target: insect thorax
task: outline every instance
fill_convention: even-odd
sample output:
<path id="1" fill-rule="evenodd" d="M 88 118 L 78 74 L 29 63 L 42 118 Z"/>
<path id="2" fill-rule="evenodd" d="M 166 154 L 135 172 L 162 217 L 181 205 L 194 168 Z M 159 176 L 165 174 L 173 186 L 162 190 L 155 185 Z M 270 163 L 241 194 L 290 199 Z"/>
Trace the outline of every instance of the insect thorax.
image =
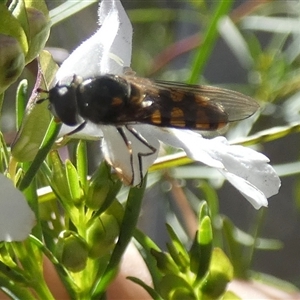
<path id="1" fill-rule="evenodd" d="M 77 89 L 76 97 L 77 99 L 79 114 L 85 119 L 97 124 L 105 123 L 106 124 L 117 124 L 118 116 L 124 112 L 130 103 L 130 93 L 131 87 L 125 79 L 116 75 L 105 75 L 94 78 L 85 80 Z"/>

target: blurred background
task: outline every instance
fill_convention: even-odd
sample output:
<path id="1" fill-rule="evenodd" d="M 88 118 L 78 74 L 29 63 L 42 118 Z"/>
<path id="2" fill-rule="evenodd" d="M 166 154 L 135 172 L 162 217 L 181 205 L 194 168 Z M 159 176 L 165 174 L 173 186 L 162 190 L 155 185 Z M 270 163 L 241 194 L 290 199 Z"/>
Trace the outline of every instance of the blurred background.
<path id="1" fill-rule="evenodd" d="M 300 1 L 234 1 L 228 18 L 220 25 L 219 36 L 205 63 L 197 83 L 215 85 L 237 90 L 253 97 L 261 104 L 261 111 L 249 120 L 232 125 L 225 134 L 231 140 L 239 139 L 275 127 L 269 142 L 255 143 L 253 147 L 268 156 L 281 177 L 282 185 L 279 194 L 269 199 L 269 208 L 256 211 L 235 188 L 209 172 L 198 163 L 150 175 L 149 179 L 152 183 L 145 197 L 139 227 L 164 249 L 168 238 L 165 227 L 166 222 L 171 223 L 189 244 L 188 236 L 194 231 L 199 199 L 206 199 L 211 194 L 219 206 L 218 216 L 225 215 L 242 231 L 272 240 L 273 250 L 255 250 L 249 268 L 256 271 L 266 273 L 288 281 L 300 287 L 300 260 L 299 203 L 300 197 L 299 166 L 299 135 L 300 83 Z M 195 58 L 203 42 L 208 25 L 212 20 L 214 8 L 219 1 L 123 0 L 122 3 L 130 18 L 134 29 L 132 57 L 132 68 L 139 76 L 173 81 L 188 82 L 195 63 Z M 62 62 L 70 52 L 97 30 L 97 11 L 98 3 L 94 3 L 75 15 L 54 25 L 47 46 L 58 63 Z M 13 101 L 5 101 L 5 113 L 1 125 L 8 141 L 15 135 L 13 118 L 14 112 Z M 101 158 L 99 143 L 90 143 L 91 171 L 97 166 Z M 25 70 L 23 77 L 29 79 L 33 85 L 35 65 L 33 64 Z M 49 11 L 65 1 L 48 1 Z M 279 136 L 278 126 L 292 128 Z M 15 84 L 11 89 L 11 95 L 5 97 L 14 97 Z M 249 248 L 245 247 L 245 256 L 249 255 Z M 247 245 L 247 240 L 240 239 Z"/>

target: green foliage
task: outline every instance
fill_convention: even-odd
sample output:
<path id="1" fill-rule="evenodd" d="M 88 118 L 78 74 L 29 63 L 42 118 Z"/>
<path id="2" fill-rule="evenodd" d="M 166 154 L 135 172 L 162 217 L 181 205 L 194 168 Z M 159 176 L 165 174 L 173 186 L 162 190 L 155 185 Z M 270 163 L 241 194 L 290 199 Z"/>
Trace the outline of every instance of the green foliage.
<path id="1" fill-rule="evenodd" d="M 153 242 L 148 241 L 140 232 L 134 236 L 146 252 L 150 252 L 155 259 L 155 261 L 149 256 L 145 256 L 146 263 L 153 266 L 148 270 L 154 270 L 154 263 L 160 273 L 151 272 L 154 285 L 154 289 L 145 285 L 135 278 L 130 278 L 135 282 L 146 288 L 150 295 L 154 295 L 153 299 L 216 299 L 225 294 L 227 283 L 231 281 L 233 277 L 233 268 L 229 260 L 221 249 L 213 247 L 213 230 L 206 202 L 202 202 L 199 215 L 200 216 L 198 229 L 195 235 L 190 249 L 186 249 L 185 245 L 181 241 L 173 229 L 167 224 L 169 236 L 171 241 L 167 244 L 168 252 L 158 250 L 157 246 L 153 247 Z"/>
<path id="2" fill-rule="evenodd" d="M 0 35 L 1 43 L 4 47 L 1 47 L 0 82 L 0 94 L 2 94 L 11 84 L 17 80 L 26 64 L 32 61 L 44 47 L 50 32 L 50 22 L 47 8 L 44 1 L 39 1 L 22 0 L 18 1 L 13 1 L 8 8 L 4 3 L 0 3 L 0 18 L 1 16 Z"/>
<path id="3" fill-rule="evenodd" d="M 58 142 L 57 138 L 60 128 L 47 109 L 47 100 L 37 105 L 36 100 L 45 97 L 35 92 L 37 88 L 47 90 L 58 68 L 48 52 L 42 51 L 49 34 L 50 25 L 49 14 L 54 25 L 90 5 L 80 1 L 68 1 L 49 13 L 43 1 L 23 1 L 19 0 L 7 7 L 4 1 L 0 1 L 0 41 L 9 41 L 9 47 L 0 47 L 0 103 L 4 98 L 4 92 L 17 80 L 27 64 L 39 54 L 39 70 L 34 89 L 27 102 L 29 88 L 28 81 L 21 81 L 16 92 L 16 120 L 17 136 L 10 148 L 0 132 L 0 171 L 12 179 L 17 187 L 23 192 L 36 215 L 37 223 L 30 237 L 25 242 L 0 243 L 0 285 L 2 290 L 13 299 L 55 299 L 44 275 L 43 264 L 45 257 L 51 262 L 72 299 L 102 299 L 119 270 L 121 258 L 127 246 L 134 236 L 152 278 L 153 286 L 148 285 L 139 278 L 128 278 L 143 287 L 153 299 L 235 299 L 235 294 L 226 291 L 227 285 L 233 278 L 242 278 L 246 280 L 253 277 L 252 264 L 256 251 L 272 251 L 281 249 L 282 244 L 279 240 L 261 238 L 259 231 L 263 215 L 259 214 L 250 233 L 242 231 L 227 217 L 220 213 L 218 188 L 209 183 L 222 181 L 215 172 L 194 164 L 182 152 L 163 156 L 150 170 L 149 181 L 152 185 L 166 181 L 171 185 L 175 182 L 168 178 L 187 181 L 201 178 L 197 187 L 189 185 L 179 189 L 186 198 L 195 203 L 193 218 L 197 225 L 192 234 L 181 234 L 176 225 L 166 225 L 169 240 L 164 251 L 136 227 L 144 192 L 147 188 L 147 179 L 141 188 L 126 189 L 111 171 L 111 167 L 104 161 L 90 174 L 88 166 L 89 159 L 86 141 L 70 142 L 70 137 Z M 287 3 L 282 11 L 280 0 L 265 3 L 253 2 L 250 10 L 232 11 L 233 1 L 216 1 L 213 6 L 210 1 L 185 1 L 193 7 L 193 11 L 183 11 L 171 8 L 152 7 L 131 9 L 129 15 L 136 26 L 133 50 L 133 69 L 138 71 L 139 75 L 148 75 L 197 83 L 204 73 L 219 36 L 222 36 L 238 61 L 248 74 L 249 82 L 242 85 L 232 84 L 231 88 L 244 91 L 266 104 L 270 111 L 281 104 L 283 118 L 270 121 L 270 116 L 259 115 L 247 123 L 239 124 L 229 130 L 228 136 L 244 138 L 231 142 L 246 145 L 257 145 L 281 139 L 300 131 L 299 115 L 297 111 L 299 100 L 296 96 L 300 84 L 299 57 L 300 50 L 286 21 L 298 21 L 299 15 Z M 198 33 L 190 39 L 177 42 L 173 26 L 174 21 L 187 22 L 197 26 Z M 297 175 L 300 169 L 298 160 L 277 166 L 279 175 L 286 176 Z M 183 54 L 187 54 L 189 65 L 175 71 L 168 64 Z M 269 30 L 269 39 L 262 45 L 255 31 L 263 31 L 270 21 L 275 22 Z M 59 149 L 68 143 L 74 154 L 63 160 Z M 298 188 L 295 192 L 296 202 L 300 200 Z M 181 216 L 188 218 L 186 212 L 182 210 Z"/>

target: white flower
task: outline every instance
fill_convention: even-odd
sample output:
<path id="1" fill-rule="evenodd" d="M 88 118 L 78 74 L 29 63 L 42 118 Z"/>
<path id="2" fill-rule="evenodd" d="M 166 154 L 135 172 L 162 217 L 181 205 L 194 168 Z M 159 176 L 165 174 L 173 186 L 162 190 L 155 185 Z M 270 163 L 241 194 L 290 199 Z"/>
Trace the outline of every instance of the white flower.
<path id="1" fill-rule="evenodd" d="M 122 125 L 123 138 L 115 126 L 88 124 L 84 130 L 76 135 L 80 137 L 89 135 L 103 137 L 102 149 L 106 159 L 116 170 L 127 184 L 138 185 L 157 157 L 159 150 L 153 151 L 153 147 L 158 150 L 160 141 L 182 149 L 193 159 L 218 169 L 232 185 L 236 187 L 250 202 L 257 209 L 263 206 L 267 206 L 267 198 L 277 193 L 280 186 L 280 181 L 274 170 L 268 163 L 268 158 L 254 150 L 240 146 L 231 146 L 223 136 L 209 140 L 203 138 L 200 134 L 187 130 L 168 129 L 142 124 L 131 125 L 126 127 Z M 125 68 L 130 66 L 131 56 L 131 50 L 132 28 L 129 20 L 119 0 L 102 1 L 99 11 L 99 20 L 101 27 L 93 36 L 76 49 L 62 65 L 57 73 L 55 82 L 70 82 L 74 74 L 87 78 L 106 73 L 115 74 L 122 74 Z M 61 135 L 71 131 L 75 128 L 64 126 Z M 129 145 L 125 146 L 125 140 L 129 141 Z"/>
<path id="2" fill-rule="evenodd" d="M 217 137 L 213 139 L 205 139 L 199 134 L 188 130 L 168 129 L 170 134 L 162 134 L 157 130 L 156 135 L 163 142 L 178 148 L 182 148 L 190 158 L 201 162 L 220 171 L 232 185 L 236 187 L 257 210 L 262 206 L 268 206 L 267 198 L 277 194 L 280 186 L 280 180 L 272 166 L 268 164 L 269 160 L 266 156 L 252 149 L 237 145 L 230 145 L 225 137 Z"/>
<path id="3" fill-rule="evenodd" d="M 0 189 L 2 192 L 0 199 L 0 241 L 10 242 L 13 241 L 21 241 L 27 238 L 35 224 L 35 216 L 33 212 L 30 208 L 23 194 L 17 189 L 13 185 L 12 181 L 0 173 Z"/>

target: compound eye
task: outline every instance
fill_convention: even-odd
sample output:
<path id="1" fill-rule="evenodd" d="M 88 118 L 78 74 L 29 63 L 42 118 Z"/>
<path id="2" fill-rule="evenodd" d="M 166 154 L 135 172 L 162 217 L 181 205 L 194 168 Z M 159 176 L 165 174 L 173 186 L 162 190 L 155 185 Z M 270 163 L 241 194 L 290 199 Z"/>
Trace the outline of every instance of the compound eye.
<path id="1" fill-rule="evenodd" d="M 53 115 L 64 123 L 69 126 L 73 126 L 78 125 L 79 121 L 78 111 L 77 110 L 77 106 L 76 93 L 73 87 L 61 86 L 56 86 L 49 91 L 49 109 Z"/>

